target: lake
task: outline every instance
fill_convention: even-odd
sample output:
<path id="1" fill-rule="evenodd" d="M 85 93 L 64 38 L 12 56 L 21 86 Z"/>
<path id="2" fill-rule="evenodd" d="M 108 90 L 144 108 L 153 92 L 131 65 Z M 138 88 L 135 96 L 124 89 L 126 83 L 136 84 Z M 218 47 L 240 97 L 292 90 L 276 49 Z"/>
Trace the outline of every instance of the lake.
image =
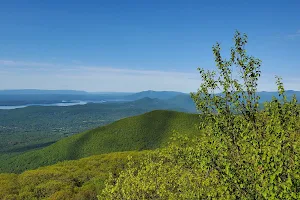
<path id="1" fill-rule="evenodd" d="M 30 104 L 14 106 L 0 106 L 0 110 L 9 110 L 14 109 L 23 108 L 31 106 L 71 106 L 80 105 L 84 105 L 90 102 L 84 101 L 78 101 L 76 102 L 63 102 L 48 104 Z M 99 101 L 96 103 L 102 103 L 105 101 Z"/>

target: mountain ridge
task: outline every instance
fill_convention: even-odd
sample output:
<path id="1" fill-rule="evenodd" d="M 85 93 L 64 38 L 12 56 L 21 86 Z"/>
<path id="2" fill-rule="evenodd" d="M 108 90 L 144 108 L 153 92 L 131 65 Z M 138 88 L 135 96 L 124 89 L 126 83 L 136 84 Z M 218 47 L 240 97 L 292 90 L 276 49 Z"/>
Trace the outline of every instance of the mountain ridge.
<path id="1" fill-rule="evenodd" d="M 103 126 L 74 135 L 63 139 L 47 147 L 38 150 L 34 150 L 21 154 L 13 156 L 5 155 L 0 156 L 0 172 L 11 172 L 18 173 L 30 169 L 34 169 L 42 166 L 51 165 L 64 160 L 74 160 L 93 155 L 107 153 L 123 151 L 130 151 L 151 150 L 166 145 L 173 133 L 173 131 L 177 131 L 183 134 L 193 135 L 198 134 L 197 124 L 199 120 L 199 116 L 196 114 L 191 114 L 174 111 L 156 110 L 140 115 L 122 119 L 105 126 Z"/>

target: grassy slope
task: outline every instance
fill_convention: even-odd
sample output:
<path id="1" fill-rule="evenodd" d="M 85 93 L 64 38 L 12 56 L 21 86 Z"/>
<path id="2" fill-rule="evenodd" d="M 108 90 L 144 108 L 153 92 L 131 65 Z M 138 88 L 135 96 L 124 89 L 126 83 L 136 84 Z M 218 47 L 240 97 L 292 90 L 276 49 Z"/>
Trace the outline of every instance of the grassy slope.
<path id="1" fill-rule="evenodd" d="M 69 160 L 73 160 L 97 154 L 101 154 L 113 152 L 154 149 L 162 146 L 168 141 L 174 130 L 184 134 L 197 134 L 196 125 L 198 121 L 198 115 L 194 114 L 190 114 L 171 111 L 153 111 L 142 115 L 123 119 L 106 126 L 101 127 L 63 139 L 45 148 L 10 157 L 4 156 L 0 157 L 0 172 L 13 172 L 18 173 L 30 169 L 34 169 L 43 166 L 54 164 L 60 161 Z"/>
<path id="2" fill-rule="evenodd" d="M 0 174 L 0 199 L 55 199 L 59 200 L 68 199 L 88 200 L 95 199 L 97 194 L 104 188 L 104 182 L 110 172 L 117 174 L 126 167 L 127 159 L 129 155 L 136 159 L 144 155 L 144 152 L 118 152 L 92 156 L 78 160 L 72 161 L 66 161 L 50 166 L 38 168 L 40 169 L 26 171 L 21 174 Z"/>

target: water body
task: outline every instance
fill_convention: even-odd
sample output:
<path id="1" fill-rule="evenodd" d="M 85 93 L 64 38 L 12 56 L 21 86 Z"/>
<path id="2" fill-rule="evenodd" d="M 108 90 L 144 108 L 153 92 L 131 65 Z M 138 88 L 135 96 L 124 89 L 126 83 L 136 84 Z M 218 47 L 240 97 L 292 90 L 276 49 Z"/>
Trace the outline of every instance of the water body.
<path id="1" fill-rule="evenodd" d="M 67 102 L 62 101 L 63 102 L 48 104 L 30 104 L 14 106 L 0 106 L 0 110 L 9 110 L 14 109 L 23 108 L 31 106 L 71 106 L 80 105 L 84 105 L 91 102 L 86 101 Z M 102 103 L 105 101 L 97 101 L 97 103 Z"/>

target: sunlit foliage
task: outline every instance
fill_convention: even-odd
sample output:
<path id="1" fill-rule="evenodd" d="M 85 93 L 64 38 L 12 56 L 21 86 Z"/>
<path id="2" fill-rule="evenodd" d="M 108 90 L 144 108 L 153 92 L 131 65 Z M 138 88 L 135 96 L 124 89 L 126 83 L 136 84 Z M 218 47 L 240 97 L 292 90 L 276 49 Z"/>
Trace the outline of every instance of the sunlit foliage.
<path id="1" fill-rule="evenodd" d="M 130 156 L 134 159 L 143 156 L 144 152 L 123 152 L 119 153 L 115 153 L 93 156 L 79 160 L 62 162 L 55 165 L 27 171 L 19 175 L 15 174 L 0 174 L 0 199 L 3 200 L 26 200 L 44 199 L 59 200 L 68 200 L 72 199 L 79 200 L 88 200 L 97 199 L 97 195 L 104 187 L 104 181 L 107 179 L 109 172 L 117 174 L 126 167 L 127 157 Z"/>
<path id="2" fill-rule="evenodd" d="M 264 111 L 259 111 L 259 97 L 257 93 L 257 83 L 261 73 L 260 68 L 261 64 L 260 60 L 246 54 L 245 46 L 247 42 L 247 36 L 236 32 L 234 39 L 235 44 L 231 51 L 231 56 L 229 60 L 222 59 L 220 51 L 221 49 L 218 43 L 213 47 L 217 71 L 207 71 L 199 68 L 202 82 L 197 92 L 191 94 L 201 114 L 200 127 L 201 135 L 195 138 L 191 138 L 180 136 L 175 137 L 178 141 L 171 143 L 169 147 L 157 150 L 141 161 L 137 162 L 129 162 L 129 167 L 118 176 L 110 176 L 103 191 L 97 198 L 102 199 L 300 199 L 300 165 L 299 161 L 300 145 L 299 131 L 300 126 L 299 115 L 299 107 L 295 96 L 292 100 L 287 100 L 281 79 L 277 77 L 277 82 L 279 98 L 274 97 L 271 102 L 266 102 Z M 215 94 L 222 91 L 221 95 Z"/>

